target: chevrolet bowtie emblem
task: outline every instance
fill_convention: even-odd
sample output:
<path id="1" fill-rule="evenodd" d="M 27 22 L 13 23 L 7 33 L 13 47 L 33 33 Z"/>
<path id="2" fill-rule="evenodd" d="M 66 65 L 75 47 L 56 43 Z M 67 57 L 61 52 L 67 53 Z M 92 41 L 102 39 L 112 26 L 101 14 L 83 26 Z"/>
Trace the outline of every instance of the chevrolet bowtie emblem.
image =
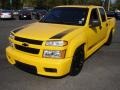
<path id="1" fill-rule="evenodd" d="M 27 47 L 29 46 L 29 44 L 25 42 L 21 45 Z"/>

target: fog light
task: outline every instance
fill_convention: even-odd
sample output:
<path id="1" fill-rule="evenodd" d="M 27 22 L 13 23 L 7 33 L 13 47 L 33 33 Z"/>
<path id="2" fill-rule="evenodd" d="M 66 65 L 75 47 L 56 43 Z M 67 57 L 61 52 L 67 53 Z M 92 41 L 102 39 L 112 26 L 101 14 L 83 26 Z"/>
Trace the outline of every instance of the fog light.
<path id="1" fill-rule="evenodd" d="M 46 58 L 65 58 L 65 50 L 45 50 L 43 54 L 43 57 Z"/>
<path id="2" fill-rule="evenodd" d="M 57 70 L 58 69 L 53 68 L 44 68 L 46 72 L 55 72 L 56 74 Z"/>
<path id="3" fill-rule="evenodd" d="M 14 43 L 10 41 L 9 40 L 9 45 L 12 47 L 14 47 Z"/>

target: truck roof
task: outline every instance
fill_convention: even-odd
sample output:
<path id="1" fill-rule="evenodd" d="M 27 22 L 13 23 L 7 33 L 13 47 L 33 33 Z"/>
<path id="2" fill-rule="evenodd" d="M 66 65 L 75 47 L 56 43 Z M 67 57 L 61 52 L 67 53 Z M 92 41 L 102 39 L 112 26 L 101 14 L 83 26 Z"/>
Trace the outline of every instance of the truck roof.
<path id="1" fill-rule="evenodd" d="M 83 8 L 99 8 L 103 6 L 101 6 L 89 5 L 63 5 L 61 6 L 55 6 L 58 7 L 70 7 Z"/>

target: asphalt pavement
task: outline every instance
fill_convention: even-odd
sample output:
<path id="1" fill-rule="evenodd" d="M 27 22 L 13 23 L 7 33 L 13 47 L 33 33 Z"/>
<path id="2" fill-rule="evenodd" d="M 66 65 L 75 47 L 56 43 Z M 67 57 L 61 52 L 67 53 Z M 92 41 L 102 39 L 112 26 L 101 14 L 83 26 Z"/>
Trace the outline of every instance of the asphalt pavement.
<path id="1" fill-rule="evenodd" d="M 114 35 L 112 44 L 110 45 L 112 46 L 104 46 L 101 48 L 94 54 L 89 58 L 87 60 L 84 65 L 83 69 L 80 74 L 74 77 L 68 76 L 67 76 L 63 78 L 57 79 L 45 77 L 40 76 L 29 73 L 19 69 L 19 68 L 16 67 L 9 64 L 6 58 L 5 53 L 5 49 L 8 45 L 8 40 L 9 32 L 14 29 L 18 27 L 23 25 L 33 23 L 37 21 L 33 20 L 6 20 L 4 21 L 0 21 L 0 90 L 120 90 L 120 21 L 117 21 L 117 29 Z"/>

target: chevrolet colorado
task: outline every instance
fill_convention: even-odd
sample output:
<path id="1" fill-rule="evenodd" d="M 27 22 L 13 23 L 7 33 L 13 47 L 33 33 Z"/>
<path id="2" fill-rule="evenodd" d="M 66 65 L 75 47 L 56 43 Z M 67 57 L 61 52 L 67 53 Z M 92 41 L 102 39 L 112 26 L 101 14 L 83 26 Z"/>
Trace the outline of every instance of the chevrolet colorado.
<path id="1" fill-rule="evenodd" d="M 112 37 L 115 30 L 115 26 L 116 21 L 115 18 L 108 18 L 103 7 L 90 5 L 86 6 L 67 5 L 65 6 L 58 6 L 54 8 L 38 22 L 36 22 L 32 24 L 24 26 L 21 27 L 11 31 L 9 39 L 10 43 L 10 44 L 6 49 L 6 55 L 9 62 L 14 65 L 18 63 L 23 64 L 24 64 L 29 67 L 34 69 L 36 72 L 38 74 L 46 76 L 51 76 L 58 77 L 63 76 L 67 74 L 70 74 L 71 76 L 75 76 L 79 74 L 83 66 L 85 60 L 98 49 L 102 46 L 106 44 L 106 45 L 110 45 L 112 41 Z"/>

